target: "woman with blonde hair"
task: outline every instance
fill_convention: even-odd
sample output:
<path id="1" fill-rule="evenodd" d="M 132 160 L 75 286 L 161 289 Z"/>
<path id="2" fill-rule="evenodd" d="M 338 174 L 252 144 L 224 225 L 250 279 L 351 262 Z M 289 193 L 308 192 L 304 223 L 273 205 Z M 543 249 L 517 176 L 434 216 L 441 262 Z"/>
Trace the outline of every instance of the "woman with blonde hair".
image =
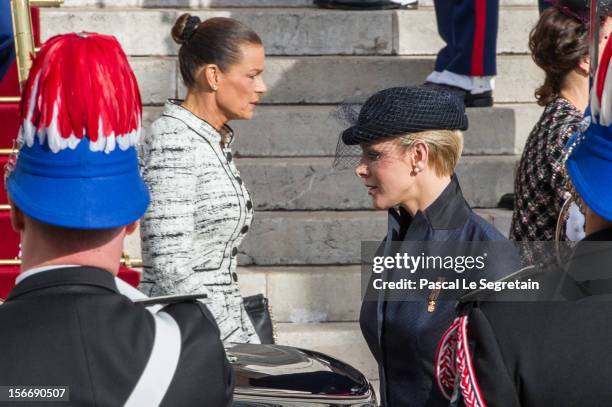
<path id="1" fill-rule="evenodd" d="M 196 16 L 182 14 L 172 29 L 173 38 L 181 45 L 178 56 L 181 75 L 187 90 L 186 100 L 168 100 L 159 119 L 155 121 L 142 149 L 143 176 L 151 191 L 151 206 L 142 221 L 141 231 L 144 267 L 141 289 L 148 295 L 206 293 L 209 298 L 208 306 L 219 325 L 222 341 L 259 343 L 259 339 L 244 308 L 236 275 L 238 246 L 246 235 L 253 217 L 253 204 L 245 185 L 234 163 L 230 147 L 234 136 L 227 122 L 231 120 L 251 119 L 257 104 L 266 89 L 262 76 L 265 56 L 262 40 L 248 27 L 232 18 L 212 18 L 203 22 Z"/>
<path id="2" fill-rule="evenodd" d="M 388 232 L 376 255 L 395 257 L 397 246 L 403 250 L 415 242 L 478 241 L 506 240 L 495 228 L 473 212 L 463 196 L 455 171 L 463 146 L 462 130 L 466 130 L 468 123 L 463 102 L 454 94 L 449 91 L 426 86 L 385 89 L 371 96 L 362 107 L 355 123 L 343 132 L 338 144 L 336 166 L 345 165 L 352 147 L 359 145 L 362 152 L 354 172 L 363 182 L 372 200 L 374 208 L 388 210 Z M 427 291 L 426 301 L 412 301 L 391 292 L 374 292 L 372 284 L 368 284 L 361 310 L 360 320 L 361 330 L 379 366 L 382 406 L 447 406 L 449 402 L 434 383 L 433 363 L 438 341 L 454 319 L 454 302 L 445 297 L 445 292 L 438 289 Z M 486 276 L 493 280 L 502 275 L 504 268 L 500 266 L 495 273 L 486 270 Z M 403 274 L 391 274 L 391 279 Z M 451 244 L 455 248 L 461 245 Z"/>

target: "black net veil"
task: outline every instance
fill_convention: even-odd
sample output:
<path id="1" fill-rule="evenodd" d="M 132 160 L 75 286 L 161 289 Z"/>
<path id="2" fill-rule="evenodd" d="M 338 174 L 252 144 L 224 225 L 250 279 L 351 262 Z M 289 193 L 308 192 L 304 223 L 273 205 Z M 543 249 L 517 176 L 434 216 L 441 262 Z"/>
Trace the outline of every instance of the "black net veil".
<path id="1" fill-rule="evenodd" d="M 362 151 L 359 144 L 351 145 L 345 144 L 342 140 L 342 135 L 344 131 L 339 134 L 335 153 L 334 160 L 332 165 L 334 169 L 341 170 L 352 170 L 358 165 L 361 159 Z M 331 113 L 332 118 L 339 122 L 343 128 L 349 128 L 357 125 L 359 113 L 365 100 L 355 97 L 344 100 Z"/>
<path id="2" fill-rule="evenodd" d="M 468 124 L 463 101 L 454 93 L 436 86 L 416 86 L 389 88 L 376 93 L 367 99 L 363 104 L 355 98 L 348 99 L 339 105 L 332 115 L 347 127 L 339 134 L 333 166 L 336 169 L 354 169 L 365 156 L 375 160 L 394 159 L 405 147 L 399 143 L 398 136 L 432 130 L 466 130 Z M 367 151 L 374 146 L 376 151 Z"/>

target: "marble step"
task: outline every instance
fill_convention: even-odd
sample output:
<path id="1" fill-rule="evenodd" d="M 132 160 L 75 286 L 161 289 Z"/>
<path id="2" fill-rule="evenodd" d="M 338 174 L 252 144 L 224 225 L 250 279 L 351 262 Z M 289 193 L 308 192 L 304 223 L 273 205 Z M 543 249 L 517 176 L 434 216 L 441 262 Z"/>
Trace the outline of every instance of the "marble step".
<path id="1" fill-rule="evenodd" d="M 257 212 L 252 226 L 239 251 L 239 261 L 240 265 L 277 266 L 352 265 L 360 263 L 361 241 L 379 242 L 386 235 L 387 215 L 385 211 L 274 211 L 272 212 Z M 511 211 L 500 209 L 475 209 L 477 213 L 495 226 L 507 237 L 512 215 Z M 138 231 L 126 238 L 126 250 L 132 258 L 141 258 L 140 238 Z"/>
<path id="2" fill-rule="evenodd" d="M 271 57 L 267 59 L 264 77 L 269 90 L 260 102 L 264 104 L 335 104 L 348 100 L 363 100 L 377 91 L 390 87 L 421 84 L 431 71 L 434 63 L 433 57 L 328 57 Z M 138 80 L 144 105 L 162 105 L 167 98 L 184 97 L 185 90 L 178 76 L 177 59 L 172 57 L 135 57 L 129 59 Z M 499 65 L 494 98 L 497 103 L 534 103 L 534 90 L 544 81 L 542 72 L 527 55 L 505 55 L 498 58 Z M 520 86 L 517 86 L 517 80 L 520 76 Z"/>
<path id="3" fill-rule="evenodd" d="M 402 11 L 371 11 L 359 12 L 322 10 L 317 8 L 254 8 L 191 10 L 202 19 L 221 16 L 234 18 L 247 24 L 255 30 L 263 40 L 268 55 L 435 55 L 443 45 L 437 31 L 434 8 L 424 7 L 418 10 Z M 172 40 L 169 34 L 175 20 L 184 11 L 172 9 L 172 1 L 160 9 L 142 9 L 94 8 L 90 5 L 85 8 L 66 7 L 42 10 L 42 37 L 46 38 L 59 33 L 84 30 L 116 35 L 128 55 L 177 55 L 178 47 Z M 539 16 L 535 7 L 509 7 L 501 9 L 498 36 L 498 53 L 528 53 L 528 34 Z M 140 0 L 140 7 L 150 7 L 146 0 Z"/>
<path id="4" fill-rule="evenodd" d="M 255 222 L 239 251 L 239 261 L 244 265 L 317 265 L 360 264 L 361 241 L 379 241 L 386 235 L 387 215 L 384 211 L 321 211 L 311 212 L 298 211 L 294 212 L 256 212 Z M 511 219 L 511 211 L 497 209 L 479 210 L 475 211 L 493 224 L 507 237 Z"/>
<path id="5" fill-rule="evenodd" d="M 362 180 L 355 176 L 353 170 L 337 170 L 332 167 L 333 157 L 298 157 L 294 158 L 244 158 L 236 159 L 236 163 L 247 186 L 252 195 L 257 210 L 365 210 L 372 209 L 371 197 L 367 193 Z M 513 191 L 515 167 L 519 156 L 464 156 L 460 160 L 456 169 L 466 199 L 473 207 L 496 207 L 502 195 Z"/>
<path id="6" fill-rule="evenodd" d="M 339 134 L 350 125 L 336 118 L 335 113 L 338 109 L 336 105 L 263 105 L 258 107 L 253 119 L 249 121 L 234 121 L 229 123 L 236 133 L 236 139 L 232 146 L 234 153 L 242 157 L 271 157 L 334 156 Z M 521 154 L 527 137 L 542 112 L 542 108 L 536 104 L 503 104 L 488 108 L 468 109 L 469 128 L 464 134 L 464 146 L 463 155 L 512 155 Z M 146 133 L 152 122 L 161 115 L 161 107 L 149 106 L 144 109 L 144 128 Z"/>
<path id="7" fill-rule="evenodd" d="M 306 323 L 315 322 L 353 322 L 358 320 L 361 303 L 361 292 L 360 265 L 336 266 L 268 267 L 239 267 L 238 274 L 242 295 L 247 296 L 262 293 L 269 299 L 276 322 Z"/>

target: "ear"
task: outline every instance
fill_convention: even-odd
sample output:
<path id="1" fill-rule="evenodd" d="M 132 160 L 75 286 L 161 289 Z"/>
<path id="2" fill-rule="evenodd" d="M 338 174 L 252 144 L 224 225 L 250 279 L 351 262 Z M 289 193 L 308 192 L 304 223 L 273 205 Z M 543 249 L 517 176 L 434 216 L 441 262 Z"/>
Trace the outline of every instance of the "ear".
<path id="1" fill-rule="evenodd" d="M 411 147 L 412 153 L 411 160 L 411 164 L 413 168 L 413 171 L 417 173 L 427 169 L 429 150 L 429 146 L 424 141 L 416 140 Z"/>
<path id="2" fill-rule="evenodd" d="M 125 227 L 125 231 L 126 235 L 130 235 L 136 231 L 139 225 L 139 221 L 136 221 L 130 224 Z"/>
<path id="3" fill-rule="evenodd" d="M 221 71 L 216 64 L 207 64 L 202 68 L 205 81 L 208 86 L 208 88 L 214 91 L 217 90 L 220 82 Z"/>
<path id="4" fill-rule="evenodd" d="M 12 228 L 16 232 L 22 232 L 25 228 L 25 216 L 23 212 L 17 207 L 14 204 L 9 197 L 10 213 L 10 219 Z"/>
<path id="5" fill-rule="evenodd" d="M 589 76 L 590 68 L 590 60 L 589 56 L 583 56 L 580 61 L 577 67 L 578 73 L 579 73 L 583 76 L 587 77 Z"/>

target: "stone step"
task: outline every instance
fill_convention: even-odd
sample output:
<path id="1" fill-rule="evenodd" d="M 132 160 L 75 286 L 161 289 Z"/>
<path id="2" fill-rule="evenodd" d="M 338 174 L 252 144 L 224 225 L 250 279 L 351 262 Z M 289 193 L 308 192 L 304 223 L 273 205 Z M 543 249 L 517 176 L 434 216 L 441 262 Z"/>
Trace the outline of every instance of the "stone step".
<path id="1" fill-rule="evenodd" d="M 359 210 L 372 208 L 371 200 L 361 180 L 350 170 L 335 170 L 332 166 L 333 157 L 298 157 L 294 158 L 237 158 L 236 163 L 253 197 L 257 210 Z M 496 207 L 502 195 L 513 191 L 515 166 L 519 156 L 467 156 L 461 158 L 457 168 L 457 172 L 466 199 L 473 207 Z"/>
<path id="2" fill-rule="evenodd" d="M 404 11 L 368 11 L 364 12 L 332 11 L 313 8 L 261 9 L 193 10 L 192 14 L 198 15 L 202 20 L 213 17 L 231 17 L 246 23 L 262 37 L 268 55 L 335 55 L 339 54 L 356 55 L 435 55 L 443 45 L 437 31 L 433 7 L 426 7 L 418 10 Z M 138 10 L 75 8 L 43 9 L 43 38 L 68 31 L 91 31 L 112 34 L 118 37 L 127 55 L 177 55 L 178 48 L 169 35 L 172 25 L 182 11 L 167 8 L 160 9 Z M 528 53 L 528 34 L 538 18 L 537 8 L 512 7 L 501 9 L 498 38 L 498 53 Z"/>
<path id="3" fill-rule="evenodd" d="M 242 157 L 323 156 L 334 156 L 335 150 L 340 132 L 349 126 L 333 116 L 337 110 L 336 105 L 282 106 L 259 106 L 253 120 L 231 122 L 230 126 L 234 129 L 237 135 L 233 148 L 234 152 Z M 464 135 L 464 146 L 463 155 L 489 155 L 521 154 L 527 137 L 543 110 L 536 104 L 506 104 L 489 108 L 467 109 L 469 120 L 469 128 Z M 154 118 L 159 115 L 160 109 L 152 107 L 145 116 Z"/>
<path id="4" fill-rule="evenodd" d="M 106 8 L 127 8 L 131 7 L 138 8 L 190 8 L 194 9 L 211 8 L 277 8 L 275 7 L 290 8 L 314 7 L 313 0 L 65 0 L 62 8 L 77 7 Z M 537 0 L 500 0 L 500 6 L 537 6 Z M 433 6 L 433 0 L 419 0 L 419 6 Z"/>
<path id="5" fill-rule="evenodd" d="M 387 215 L 384 211 L 327 211 L 307 212 L 298 211 L 294 212 L 256 212 L 255 222 L 241 248 L 239 260 L 242 265 L 315 265 L 360 264 L 361 241 L 380 241 L 386 235 Z M 511 212 L 504 210 L 475 211 L 497 227 L 504 235 L 508 235 L 511 216 Z"/>
<path id="6" fill-rule="evenodd" d="M 269 299 L 276 322 L 306 323 L 315 322 L 353 322 L 358 320 L 361 303 L 361 293 L 360 266 L 296 267 L 238 267 L 239 282 L 243 296 L 247 296 L 262 293 Z"/>
<path id="7" fill-rule="evenodd" d="M 264 78 L 268 86 L 268 91 L 261 101 L 265 104 L 333 104 L 343 102 L 349 98 L 364 99 L 379 90 L 391 87 L 421 84 L 432 69 L 434 61 L 432 57 L 271 57 L 267 59 L 267 67 Z M 139 82 L 143 105 L 159 105 L 164 103 L 167 98 L 184 97 L 185 93 L 184 87 L 179 84 L 176 59 L 172 57 L 136 57 L 129 59 Z M 499 57 L 498 75 L 494 96 L 497 103 L 531 103 L 535 101 L 533 94 L 535 89 L 543 83 L 543 74 L 528 56 L 508 55 Z M 521 85 L 517 86 L 517 78 L 521 78 Z"/>
<path id="8" fill-rule="evenodd" d="M 360 264 L 361 241 L 381 241 L 386 234 L 387 216 L 385 211 L 282 211 L 278 212 L 256 212 L 253 224 L 239 251 L 239 263 L 244 266 L 252 265 L 265 266 L 334 265 Z M 495 226 L 507 237 L 512 215 L 511 211 L 500 209 L 475 209 L 477 213 Z M 125 247 L 128 254 L 133 258 L 141 258 L 141 249 L 139 231 L 126 238 Z"/>
<path id="9" fill-rule="evenodd" d="M 293 212 L 256 212 L 254 223 L 239 251 L 239 263 L 245 265 L 315 265 L 358 264 L 360 260 L 360 246 L 362 241 L 380 241 L 386 233 L 387 214 L 382 211 L 297 211 Z"/>
<path id="10" fill-rule="evenodd" d="M 378 374 L 377 365 L 362 335 L 358 322 L 352 323 L 312 323 L 304 324 L 282 323 L 277 324 L 279 344 L 314 350 L 327 354 L 347 363 L 359 370 L 370 380 L 378 380 Z"/>
<path id="11" fill-rule="evenodd" d="M 324 57 L 274 57 L 268 58 L 264 75 L 268 88 L 268 92 L 262 102 L 274 104 L 299 104 L 308 103 L 315 104 L 336 103 L 344 101 L 349 97 L 364 98 L 379 90 L 395 86 L 413 85 L 423 83 L 427 75 L 433 70 L 434 57 L 356 57 L 352 56 L 338 57 L 322 56 Z M 503 55 L 498 58 L 498 73 L 494 95 L 496 102 L 507 103 L 534 102 L 534 90 L 543 83 L 543 73 L 527 55 Z M 185 94 L 181 87 L 179 94 Z M 516 84 L 519 77 L 520 83 Z"/>
<path id="12" fill-rule="evenodd" d="M 143 105 L 159 105 L 164 103 L 167 99 L 176 97 L 177 93 L 178 79 L 177 62 L 175 58 L 161 57 L 156 57 L 152 58 L 130 58 L 130 63 L 138 82 Z"/>

